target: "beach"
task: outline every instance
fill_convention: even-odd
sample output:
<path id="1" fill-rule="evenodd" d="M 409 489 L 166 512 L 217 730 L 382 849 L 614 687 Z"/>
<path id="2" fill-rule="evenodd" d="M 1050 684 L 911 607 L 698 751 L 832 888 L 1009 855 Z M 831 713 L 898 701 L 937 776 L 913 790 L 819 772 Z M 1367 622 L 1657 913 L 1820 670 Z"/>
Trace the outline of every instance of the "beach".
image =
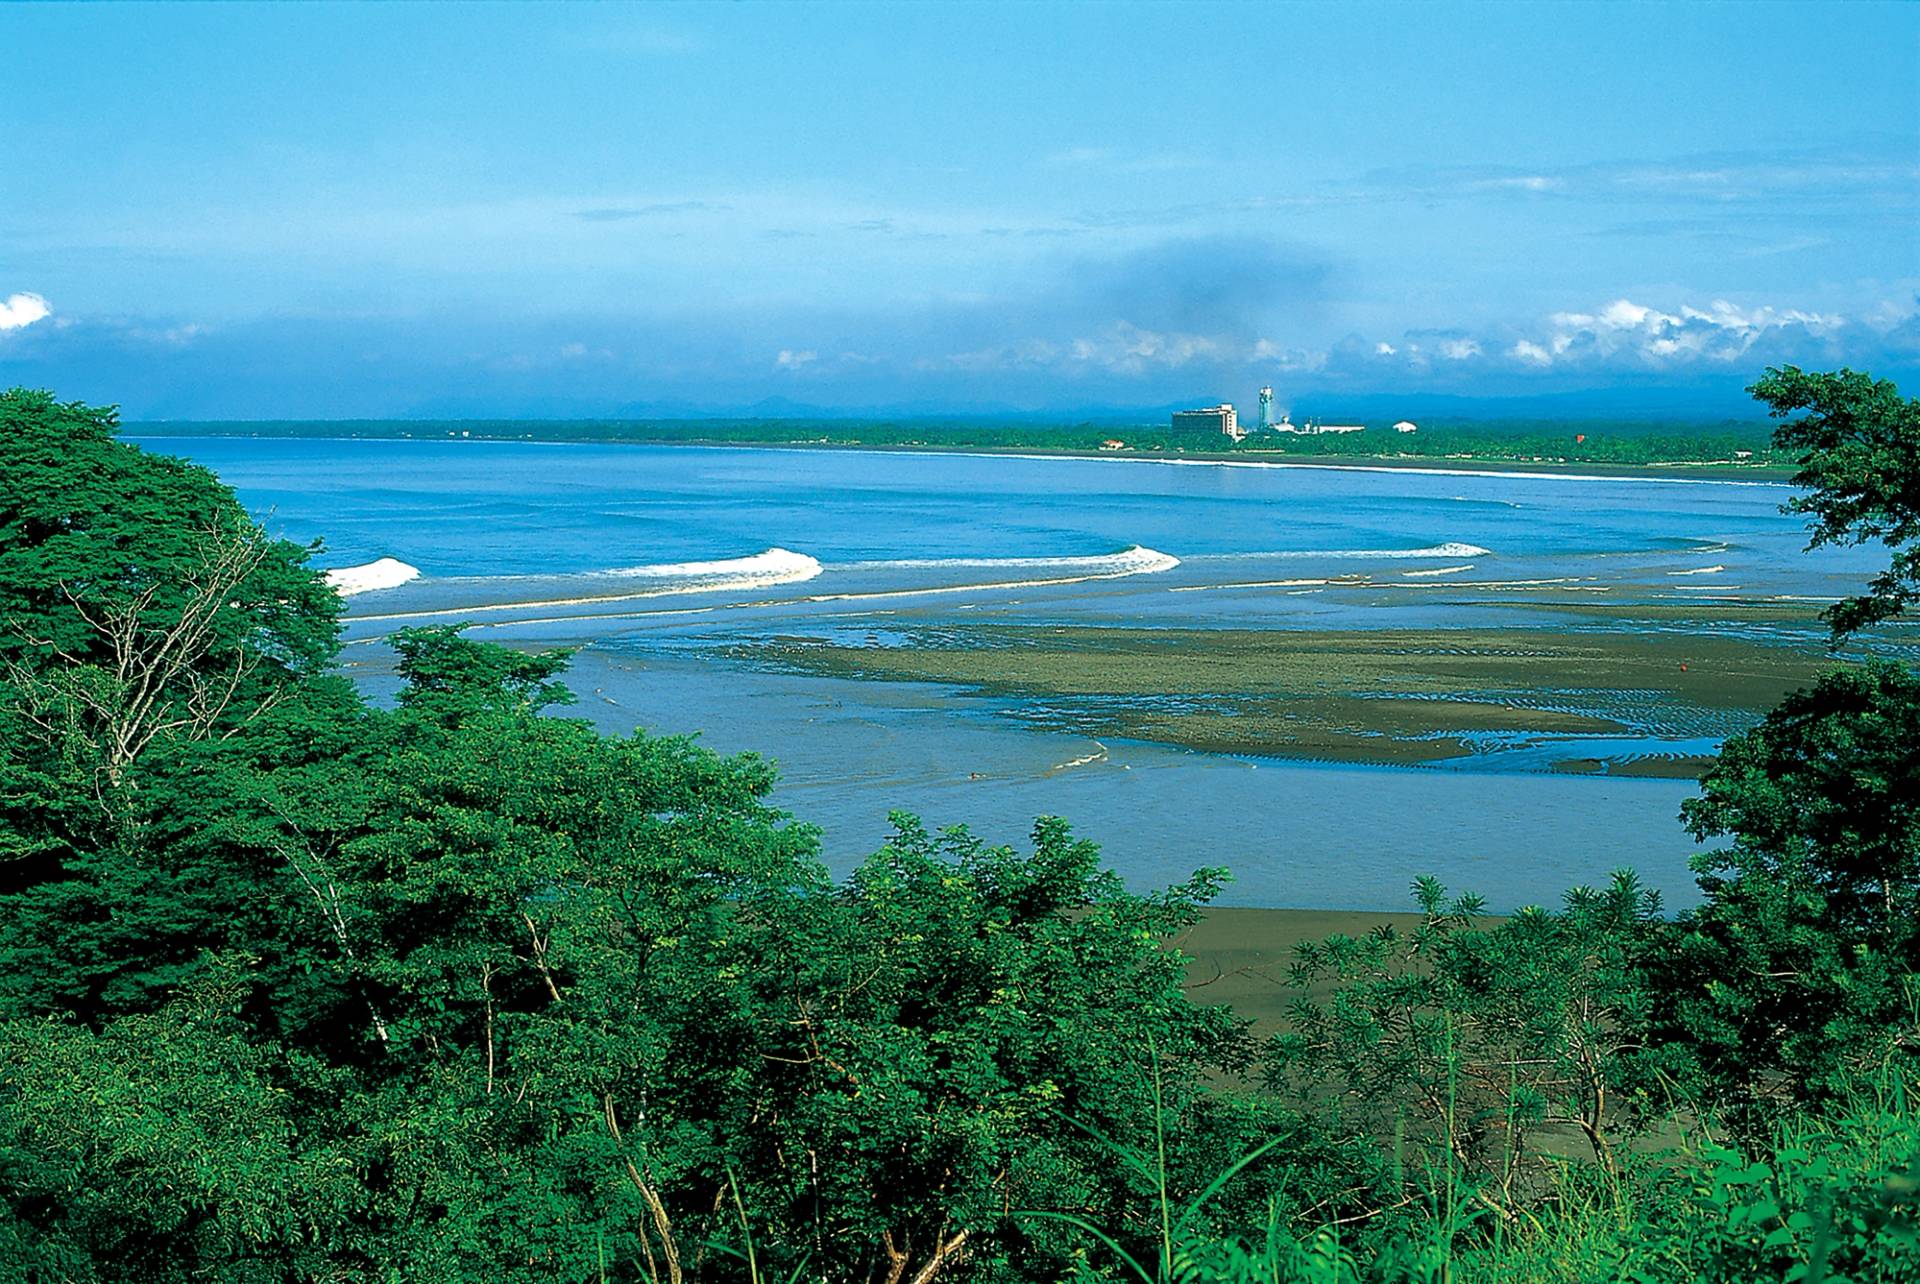
<path id="1" fill-rule="evenodd" d="M 1209 1006 L 1228 1006 L 1248 1021 L 1255 1037 L 1268 1037 L 1284 1028 L 1289 1007 L 1301 995 L 1324 998 L 1332 987 L 1324 982 L 1300 990 L 1293 985 L 1290 972 L 1299 945 L 1338 935 L 1361 939 L 1382 926 L 1404 935 L 1418 927 L 1423 918 L 1415 913 L 1233 908 L 1211 908 L 1192 926 L 1167 943 L 1189 956 L 1188 992 L 1195 1002 Z M 1487 926 L 1499 921 L 1491 916 L 1476 921 Z"/>

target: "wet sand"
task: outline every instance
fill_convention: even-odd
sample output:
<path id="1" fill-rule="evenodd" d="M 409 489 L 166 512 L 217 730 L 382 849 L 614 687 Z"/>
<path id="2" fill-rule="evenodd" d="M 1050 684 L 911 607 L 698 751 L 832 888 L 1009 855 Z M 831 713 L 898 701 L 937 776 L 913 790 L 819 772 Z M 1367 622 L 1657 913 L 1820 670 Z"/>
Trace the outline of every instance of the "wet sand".
<path id="1" fill-rule="evenodd" d="M 1359 937 L 1386 923 L 1404 934 L 1422 921 L 1419 914 L 1332 910 L 1213 908 L 1193 927 L 1170 943 L 1194 959 L 1188 970 L 1188 993 L 1194 1002 L 1204 1005 L 1227 1005 L 1252 1022 L 1254 1036 L 1264 1038 L 1284 1028 L 1287 1011 L 1299 992 L 1290 987 L 1289 973 L 1297 945 L 1337 934 Z M 1323 983 L 1309 992 L 1324 998 L 1333 987 Z M 1475 922 L 1497 923 L 1492 916 Z"/>
<path id="2" fill-rule="evenodd" d="M 1488 737 L 1557 737 L 1569 746 L 1551 770 L 1691 778 L 1705 768 L 1710 742 L 1755 719 L 1833 660 L 1809 636 L 1789 641 L 1736 632 L 1633 628 L 1263 630 L 951 624 L 899 632 L 877 642 L 796 634 L 738 643 L 729 649 L 734 657 L 814 676 L 951 684 L 1039 709 L 1045 726 L 1219 753 L 1392 765 L 1432 764 L 1470 757 Z M 1703 741 L 1699 750 L 1638 755 L 1613 762 L 1591 752 L 1593 742 L 1638 736 Z"/>

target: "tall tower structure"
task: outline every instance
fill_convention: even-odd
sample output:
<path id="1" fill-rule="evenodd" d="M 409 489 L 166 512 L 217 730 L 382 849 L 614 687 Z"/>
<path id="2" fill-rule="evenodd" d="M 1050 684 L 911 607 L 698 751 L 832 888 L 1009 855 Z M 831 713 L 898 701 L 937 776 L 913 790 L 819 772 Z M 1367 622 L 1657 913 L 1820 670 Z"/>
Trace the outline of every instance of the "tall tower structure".
<path id="1" fill-rule="evenodd" d="M 1270 386 L 1264 386 L 1259 390 L 1258 403 L 1258 425 L 1261 430 L 1270 430 L 1273 425 L 1272 413 L 1273 391 Z"/>

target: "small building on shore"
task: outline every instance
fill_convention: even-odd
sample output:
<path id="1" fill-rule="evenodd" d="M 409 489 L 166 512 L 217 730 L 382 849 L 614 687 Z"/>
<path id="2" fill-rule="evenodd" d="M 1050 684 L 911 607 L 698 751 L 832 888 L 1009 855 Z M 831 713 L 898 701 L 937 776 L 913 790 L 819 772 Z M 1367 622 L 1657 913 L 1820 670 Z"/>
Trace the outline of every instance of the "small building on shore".
<path id="1" fill-rule="evenodd" d="M 1418 431 L 1417 425 L 1413 422 L 1408 420 L 1397 421 L 1393 426 L 1393 430 L 1397 433 L 1404 434 L 1412 434 Z"/>
<path id="2" fill-rule="evenodd" d="M 1359 432 L 1365 431 L 1365 425 L 1343 425 L 1323 424 L 1310 419 L 1301 424 L 1295 425 L 1287 414 L 1283 414 L 1280 421 L 1272 426 L 1273 432 L 1302 435 L 1339 434 Z"/>

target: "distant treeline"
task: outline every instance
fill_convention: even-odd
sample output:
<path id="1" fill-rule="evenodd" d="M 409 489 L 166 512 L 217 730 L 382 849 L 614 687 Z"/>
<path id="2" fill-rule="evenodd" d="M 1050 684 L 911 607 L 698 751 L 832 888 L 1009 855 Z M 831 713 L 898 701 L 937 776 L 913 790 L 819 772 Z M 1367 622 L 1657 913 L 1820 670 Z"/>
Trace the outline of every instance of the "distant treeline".
<path id="1" fill-rule="evenodd" d="M 1726 462 L 1752 466 L 1785 465 L 1772 451 L 1769 426 L 1763 421 L 1672 422 L 1621 420 L 1445 420 L 1422 424 L 1415 433 L 1401 433 L 1382 423 L 1357 434 L 1256 434 L 1238 444 L 1206 434 L 1176 433 L 1165 423 L 1080 422 L 1071 424 L 957 419 L 678 419 L 504 420 L 361 420 L 194 422 L 131 425 L 134 434 L 516 440 L 607 441 L 658 444 L 789 444 L 947 449 L 1098 451 L 1119 440 L 1127 451 L 1430 459 L 1465 457 L 1492 460 L 1633 465 Z"/>

